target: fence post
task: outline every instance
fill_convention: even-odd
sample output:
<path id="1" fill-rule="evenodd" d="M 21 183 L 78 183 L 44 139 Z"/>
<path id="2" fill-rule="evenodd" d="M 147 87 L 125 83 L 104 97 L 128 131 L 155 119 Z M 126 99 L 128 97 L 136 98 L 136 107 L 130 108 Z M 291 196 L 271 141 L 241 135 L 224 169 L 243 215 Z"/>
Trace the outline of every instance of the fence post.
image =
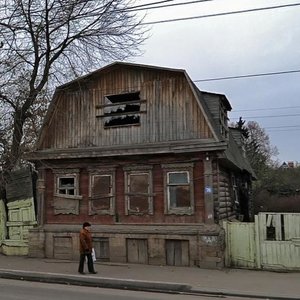
<path id="1" fill-rule="evenodd" d="M 259 219 L 258 215 L 255 215 L 255 221 L 254 219 L 255 225 L 255 231 L 254 236 L 255 234 L 256 253 L 255 257 L 256 265 L 258 269 L 261 269 L 261 255 L 260 238 L 260 232 Z"/>

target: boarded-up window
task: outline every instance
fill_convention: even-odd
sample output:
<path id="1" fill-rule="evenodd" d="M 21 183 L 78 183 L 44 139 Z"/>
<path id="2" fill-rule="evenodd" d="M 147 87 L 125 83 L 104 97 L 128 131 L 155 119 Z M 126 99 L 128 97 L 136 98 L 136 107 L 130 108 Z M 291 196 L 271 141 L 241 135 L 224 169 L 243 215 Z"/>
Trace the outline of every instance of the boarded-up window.
<path id="1" fill-rule="evenodd" d="M 139 91 L 135 92 L 130 92 L 105 96 L 104 99 L 105 104 L 96 107 L 102 109 L 102 114 L 96 117 L 104 118 L 104 128 L 108 128 L 117 126 L 140 125 L 140 117 L 141 113 L 145 113 L 145 107 L 143 104 L 146 102 L 140 98 L 140 92 Z"/>
<path id="2" fill-rule="evenodd" d="M 163 166 L 164 170 L 165 192 L 165 213 L 186 214 L 192 214 L 194 210 L 193 187 L 192 179 L 193 172 L 191 164 L 168 164 Z"/>
<path id="3" fill-rule="evenodd" d="M 126 212 L 128 214 L 153 214 L 152 185 L 152 177 L 150 171 L 130 171 L 126 172 L 126 176 L 127 180 L 125 195 L 126 193 L 126 201 L 127 205 Z"/>
<path id="4" fill-rule="evenodd" d="M 91 174 L 90 179 L 90 214 L 114 214 L 114 173 L 109 174 Z"/>
<path id="5" fill-rule="evenodd" d="M 54 191 L 53 204 L 54 210 L 54 214 L 74 214 L 79 215 L 79 201 L 83 198 L 79 193 L 79 169 L 60 169 L 58 170 L 54 170 L 55 186 Z"/>
<path id="6" fill-rule="evenodd" d="M 188 266 L 189 264 L 189 241 L 181 240 L 166 240 L 166 263 L 167 265 L 176 266 Z"/>
<path id="7" fill-rule="evenodd" d="M 70 237 L 62 237 L 58 236 L 53 238 L 53 242 L 54 258 L 59 259 L 67 259 L 71 260 L 72 258 L 73 249 L 72 248 L 72 238 Z"/>

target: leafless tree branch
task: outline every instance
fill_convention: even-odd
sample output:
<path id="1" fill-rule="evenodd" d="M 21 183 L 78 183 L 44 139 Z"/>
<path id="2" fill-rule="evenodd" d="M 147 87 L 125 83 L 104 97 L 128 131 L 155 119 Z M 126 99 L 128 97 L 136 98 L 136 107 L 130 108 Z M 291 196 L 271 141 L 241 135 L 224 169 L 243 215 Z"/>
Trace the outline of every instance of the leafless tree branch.
<path id="1" fill-rule="evenodd" d="M 147 36 L 147 30 L 141 26 L 142 19 L 130 11 L 130 0 L 26 0 L 0 0 L 0 9 L 2 17 L 0 21 L 0 103 L 11 106 L 13 113 L 10 141 L 6 146 L 9 147 L 6 164 L 6 168 L 10 170 L 16 165 L 21 156 L 24 142 L 24 131 L 29 132 L 31 128 L 36 134 L 36 128 L 30 120 L 33 110 L 40 102 L 44 103 L 46 87 L 51 90 L 59 82 L 73 79 L 100 66 L 105 62 L 116 59 L 121 60 L 139 54 L 139 48 Z M 43 114 L 43 109 L 37 112 Z"/>

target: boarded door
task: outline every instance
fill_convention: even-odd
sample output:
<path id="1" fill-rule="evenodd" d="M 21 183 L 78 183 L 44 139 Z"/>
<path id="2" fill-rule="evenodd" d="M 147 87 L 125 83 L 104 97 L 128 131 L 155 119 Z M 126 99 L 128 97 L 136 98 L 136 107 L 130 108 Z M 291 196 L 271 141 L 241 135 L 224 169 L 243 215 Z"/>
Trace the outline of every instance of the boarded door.
<path id="1" fill-rule="evenodd" d="M 145 239 L 127 239 L 127 260 L 129 263 L 133 263 L 148 264 L 148 249 L 147 240 Z"/>
<path id="2" fill-rule="evenodd" d="M 72 238 L 70 237 L 54 237 L 53 244 L 54 242 L 54 258 L 59 259 L 66 259 L 71 260 L 73 251 L 72 248 Z"/>
<path id="3" fill-rule="evenodd" d="M 189 266 L 189 242 L 184 240 L 166 240 L 166 263 L 167 265 L 176 266 Z"/>

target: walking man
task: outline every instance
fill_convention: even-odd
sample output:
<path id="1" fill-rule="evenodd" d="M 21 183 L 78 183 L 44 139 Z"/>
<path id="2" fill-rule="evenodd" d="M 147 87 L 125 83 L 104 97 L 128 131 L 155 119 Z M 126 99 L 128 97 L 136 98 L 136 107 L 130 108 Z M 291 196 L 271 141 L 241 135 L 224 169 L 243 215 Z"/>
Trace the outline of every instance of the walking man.
<path id="1" fill-rule="evenodd" d="M 84 224 L 83 222 L 83 227 L 80 231 L 79 237 L 80 241 L 80 259 L 78 271 L 81 274 L 85 274 L 84 271 L 84 265 L 85 259 L 87 256 L 87 262 L 88 270 L 90 274 L 96 274 L 98 273 L 94 270 L 94 266 L 92 257 L 92 253 L 93 245 L 91 231 L 91 224 L 87 222 L 85 222 Z"/>

